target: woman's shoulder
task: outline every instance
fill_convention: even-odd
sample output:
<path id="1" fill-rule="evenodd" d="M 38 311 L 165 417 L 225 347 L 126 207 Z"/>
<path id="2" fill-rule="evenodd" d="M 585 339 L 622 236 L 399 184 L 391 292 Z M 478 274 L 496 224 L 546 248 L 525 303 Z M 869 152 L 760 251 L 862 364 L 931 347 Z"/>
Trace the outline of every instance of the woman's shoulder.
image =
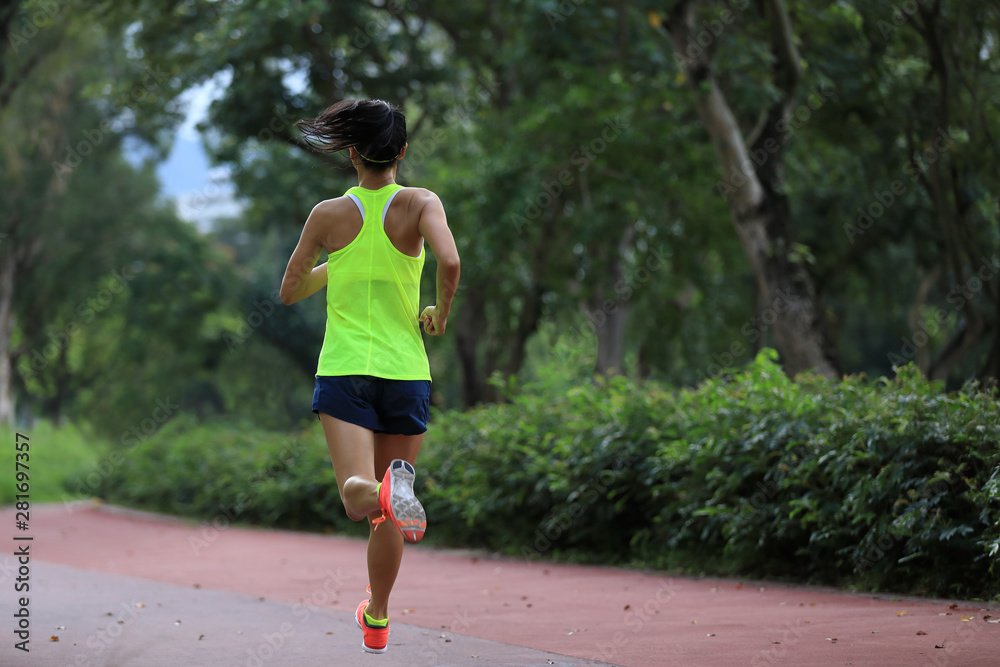
<path id="1" fill-rule="evenodd" d="M 321 201 L 314 206 L 313 211 L 313 215 L 328 217 L 335 217 L 355 209 L 356 206 L 349 196 L 345 195 Z"/>
<path id="2" fill-rule="evenodd" d="M 417 208 L 421 208 L 427 204 L 433 202 L 439 202 L 440 200 L 437 194 L 428 189 L 420 187 L 413 187 L 407 186 L 397 193 L 397 197 L 402 196 L 406 199 L 408 208 L 412 209 Z"/>

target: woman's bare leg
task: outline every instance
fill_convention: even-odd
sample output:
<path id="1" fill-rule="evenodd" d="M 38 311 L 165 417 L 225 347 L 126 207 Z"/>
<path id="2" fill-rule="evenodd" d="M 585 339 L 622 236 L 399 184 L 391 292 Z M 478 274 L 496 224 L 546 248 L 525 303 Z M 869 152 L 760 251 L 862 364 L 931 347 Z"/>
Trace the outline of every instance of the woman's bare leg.
<path id="1" fill-rule="evenodd" d="M 340 495 L 348 517 L 357 522 L 374 513 L 380 513 L 376 488 L 379 480 L 375 476 L 375 433 L 369 429 L 337 419 L 325 413 L 319 413 L 338 484 Z"/>
<path id="2" fill-rule="evenodd" d="M 381 510 L 369 514 L 370 533 L 367 556 L 371 594 L 371 599 L 366 611 L 373 619 L 388 618 L 388 600 L 398 572 L 402 556 L 404 541 L 402 534 L 389 522 L 382 524 L 379 530 L 375 530 L 370 521 L 381 516 Z M 374 467 L 378 480 L 382 479 L 391 461 L 395 459 L 402 459 L 414 464 L 423 439 L 423 434 L 413 436 L 374 434 L 375 452 Z"/>

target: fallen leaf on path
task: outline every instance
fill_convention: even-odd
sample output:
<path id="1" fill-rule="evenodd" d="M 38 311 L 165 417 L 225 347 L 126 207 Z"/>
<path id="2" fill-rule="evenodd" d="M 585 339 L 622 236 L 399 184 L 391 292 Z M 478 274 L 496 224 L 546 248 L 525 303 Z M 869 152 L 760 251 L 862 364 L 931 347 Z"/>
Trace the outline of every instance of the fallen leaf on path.
<path id="1" fill-rule="evenodd" d="M 917 630 L 916 635 L 920 636 L 927 635 L 928 633 L 924 631 L 918 631 Z"/>
<path id="2" fill-rule="evenodd" d="M 956 603 L 952 603 L 954 604 L 949 605 L 949 609 L 953 610 L 958 608 L 959 605 Z"/>
<path id="3" fill-rule="evenodd" d="M 716 636 L 716 633 L 709 633 L 705 636 L 709 637 L 713 637 Z"/>
<path id="4" fill-rule="evenodd" d="M 833 638 L 827 637 L 826 640 L 832 642 L 830 643 L 835 643 L 839 640 L 837 638 Z"/>
<path id="5" fill-rule="evenodd" d="M 527 602 L 526 607 L 531 608 L 533 606 L 532 603 L 528 603 Z"/>
<path id="6" fill-rule="evenodd" d="M 904 616 L 908 614 L 908 611 L 904 610 L 902 611 L 898 611 L 896 612 L 897 616 Z"/>
<path id="7" fill-rule="evenodd" d="M 409 614 L 415 612 L 415 609 L 402 609 L 400 613 L 404 615 Z"/>
<path id="8" fill-rule="evenodd" d="M 940 645 L 935 645 L 934 648 L 937 649 L 942 649 L 946 647 L 942 644 Z"/>
<path id="9" fill-rule="evenodd" d="M 49 641 L 52 642 L 57 642 L 59 641 L 59 637 L 54 635 L 52 636 L 50 636 Z"/>
<path id="10" fill-rule="evenodd" d="M 777 641 L 775 641 L 771 643 L 775 644 L 781 644 L 781 642 Z"/>
<path id="11" fill-rule="evenodd" d="M 61 626 L 56 626 L 56 629 L 59 630 L 64 630 L 65 628 L 65 626 L 59 625 Z M 989 618 L 988 616 L 984 618 Z"/>
<path id="12" fill-rule="evenodd" d="M 199 641 L 203 639 L 205 636 L 204 634 L 200 634 L 198 638 Z"/>
<path id="13" fill-rule="evenodd" d="M 630 609 L 630 604 L 626 604 L 623 609 L 623 611 L 628 611 L 626 610 Z"/>
<path id="14" fill-rule="evenodd" d="M 331 635 L 335 634 L 331 631 L 326 632 L 327 635 Z"/>
<path id="15" fill-rule="evenodd" d="M 177 626 L 181 625 L 181 619 L 180 621 L 179 619 L 175 621 L 175 626 Z"/>
<path id="16" fill-rule="evenodd" d="M 996 624 L 1000 623 L 1000 619 L 995 619 L 997 620 L 987 620 L 987 623 Z"/>
<path id="17" fill-rule="evenodd" d="M 968 622 L 974 620 L 975 617 L 972 617 L 962 616 L 961 619 L 964 622 Z"/>
<path id="18" fill-rule="evenodd" d="M 818 603 L 813 602 L 809 603 L 809 606 L 816 606 L 816 604 Z"/>

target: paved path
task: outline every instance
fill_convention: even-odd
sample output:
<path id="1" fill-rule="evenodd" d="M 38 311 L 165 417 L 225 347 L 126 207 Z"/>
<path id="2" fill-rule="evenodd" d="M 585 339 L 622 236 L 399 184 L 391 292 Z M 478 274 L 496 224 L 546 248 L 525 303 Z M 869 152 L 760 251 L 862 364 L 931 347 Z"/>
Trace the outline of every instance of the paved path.
<path id="1" fill-rule="evenodd" d="M 832 590 L 713 579 L 670 578 L 653 573 L 497 559 L 481 553 L 408 546 L 391 604 L 392 632 L 388 654 L 379 656 L 364 654 L 352 614 L 367 585 L 363 541 L 343 537 L 230 527 L 221 530 L 191 522 L 85 503 L 33 507 L 31 518 L 31 653 L 13 649 L 16 564 L 11 556 L 0 560 L 0 637 L 0 665 L 104 666 L 353 665 L 671 665 L 697 666 L 906 665 L 1000 666 L 1000 622 L 998 606 L 840 594 Z M 0 508 L 0 524 L 13 537 L 14 510 Z"/>

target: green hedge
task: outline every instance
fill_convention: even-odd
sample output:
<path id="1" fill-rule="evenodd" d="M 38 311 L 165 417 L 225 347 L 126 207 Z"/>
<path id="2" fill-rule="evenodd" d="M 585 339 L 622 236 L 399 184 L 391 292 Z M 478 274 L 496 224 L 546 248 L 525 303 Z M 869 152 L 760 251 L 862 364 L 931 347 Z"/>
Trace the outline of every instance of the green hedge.
<path id="1" fill-rule="evenodd" d="M 440 544 L 482 547 L 530 559 L 552 557 L 708 573 L 763 577 L 969 598 L 991 598 L 1000 594 L 995 560 L 1000 549 L 1000 413 L 993 393 L 974 388 L 946 395 L 911 368 L 902 369 L 895 381 L 870 382 L 856 377 L 835 383 L 809 375 L 790 382 L 767 350 L 745 369 L 706 381 L 696 389 L 676 390 L 624 378 L 598 379 L 561 393 L 529 386 L 505 404 L 437 415 L 418 461 L 418 491 L 431 517 L 428 539 Z M 168 428 L 137 448 L 108 479 L 104 492 L 111 500 L 211 518 L 246 495 L 238 518 L 283 527 L 344 529 L 351 524 L 343 516 L 330 463 L 318 429 L 290 437 L 241 429 L 183 425 Z"/>
<path id="2" fill-rule="evenodd" d="M 336 480 L 320 429 L 289 434 L 262 430 L 246 424 L 198 423 L 189 418 L 179 417 L 161 428 L 154 436 L 132 448 L 122 450 L 97 490 L 97 495 L 112 501 L 161 512 L 204 519 L 218 527 L 236 523 L 255 524 L 290 529 L 336 529 L 366 535 L 368 530 L 346 518 L 338 493 Z"/>

